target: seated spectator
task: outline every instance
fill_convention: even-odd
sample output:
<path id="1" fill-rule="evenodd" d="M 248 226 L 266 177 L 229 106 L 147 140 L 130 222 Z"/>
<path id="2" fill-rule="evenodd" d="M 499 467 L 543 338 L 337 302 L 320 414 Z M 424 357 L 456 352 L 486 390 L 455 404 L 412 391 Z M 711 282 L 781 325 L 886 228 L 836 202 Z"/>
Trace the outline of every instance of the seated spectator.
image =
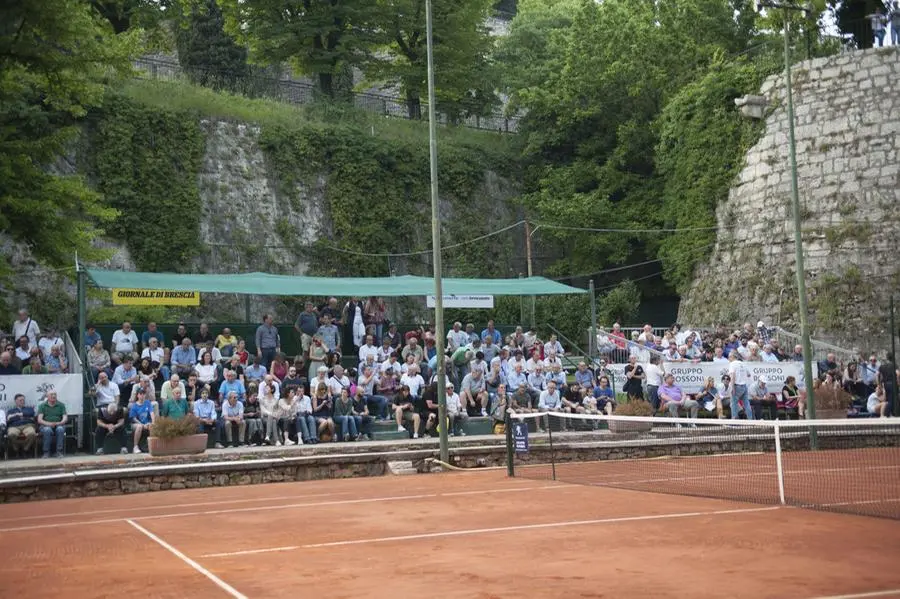
<path id="1" fill-rule="evenodd" d="M 258 397 L 256 391 L 248 392 L 247 399 L 244 405 L 244 419 L 246 423 L 246 442 L 248 445 L 252 444 L 257 446 L 261 444 L 264 436 L 263 422 L 261 418 L 261 410 Z"/>
<path id="2" fill-rule="evenodd" d="M 193 371 L 197 361 L 197 357 L 195 349 L 191 344 L 191 339 L 185 336 L 182 340 L 180 345 L 173 349 L 170 359 L 171 363 L 171 371 L 182 377 L 186 377 Z"/>
<path id="3" fill-rule="evenodd" d="M 45 360 L 45 365 L 49 374 L 63 374 L 68 372 L 68 366 L 66 358 L 62 353 L 62 345 L 55 345 L 50 348 L 50 353 Z"/>
<path id="4" fill-rule="evenodd" d="M 39 374 L 48 374 L 48 370 L 42 363 L 39 355 L 33 355 L 29 360 L 26 366 L 22 370 L 22 375 Z"/>
<path id="5" fill-rule="evenodd" d="M 799 418 L 805 418 L 805 407 L 806 393 L 799 389 L 794 376 L 788 376 L 785 381 L 781 394 L 781 400 L 776 407 L 786 409 L 797 409 Z"/>
<path id="6" fill-rule="evenodd" d="M 839 364 L 836 362 L 835 353 L 828 353 L 825 359 L 818 362 L 818 371 L 819 379 L 824 381 L 827 375 L 831 375 L 833 379 L 838 381 L 842 379 L 842 375 Z"/>
<path id="7" fill-rule="evenodd" d="M 24 336 L 18 337 L 18 339 L 15 351 L 15 356 L 23 365 L 28 364 L 31 358 L 31 349 L 28 337 Z"/>
<path id="8" fill-rule="evenodd" d="M 213 434 L 216 448 L 220 449 L 224 448 L 220 440 L 220 421 L 217 414 L 216 405 L 209 397 L 209 389 L 205 386 L 200 392 L 200 397 L 193 403 L 193 414 L 199 419 L 198 433 L 203 434 Z"/>
<path id="9" fill-rule="evenodd" d="M 336 441 L 335 428 L 335 423 L 333 419 L 333 401 L 327 384 L 319 383 L 314 394 L 311 398 L 313 413 L 317 427 L 318 440 L 323 440 L 330 439 Z"/>
<path id="10" fill-rule="evenodd" d="M 241 365 L 245 367 L 248 365 L 249 353 L 246 348 L 246 342 L 242 339 L 239 338 L 237 348 L 234 354 L 238 356 Z"/>
<path id="11" fill-rule="evenodd" d="M 574 377 L 575 382 L 582 388 L 591 389 L 594 387 L 594 374 L 587 368 L 587 364 L 582 360 L 578 365 Z M 630 363 L 634 363 L 634 360 L 630 360 Z"/>
<path id="12" fill-rule="evenodd" d="M 181 346 L 184 338 L 190 338 L 190 334 L 187 329 L 184 323 L 179 323 L 177 327 L 176 331 L 172 336 L 171 341 L 173 350 L 178 347 Z"/>
<path id="13" fill-rule="evenodd" d="M 544 345 L 544 354 L 547 355 L 554 354 L 558 356 L 564 356 L 565 352 L 563 346 L 559 343 L 558 338 L 556 334 L 551 334 L 548 341 Z"/>
<path id="14" fill-rule="evenodd" d="M 700 408 L 709 413 L 715 413 L 719 419 L 724 418 L 722 401 L 717 388 L 713 377 L 706 377 L 704 384 L 699 393 L 696 394 L 695 399 L 700 404 Z"/>
<path id="15" fill-rule="evenodd" d="M 512 363 L 512 370 L 507 377 L 507 390 L 515 396 L 521 388 L 525 394 L 529 396 L 529 407 L 536 407 L 534 403 L 531 402 L 531 397 L 528 393 L 527 376 L 524 372 L 523 363 Z"/>
<path id="16" fill-rule="evenodd" d="M 434 436 L 439 432 L 438 421 L 439 408 L 437 387 L 438 387 L 437 377 L 433 377 L 432 382 L 423 389 L 421 401 L 417 402 L 417 407 L 421 418 L 425 423 L 423 434 L 426 436 Z"/>
<path id="17" fill-rule="evenodd" d="M 543 392 L 541 392 L 538 403 L 538 410 L 545 413 L 554 412 L 564 412 L 565 410 L 560 393 L 557 389 L 555 383 L 551 382 Z M 568 427 L 565 420 L 561 420 L 561 429 L 565 431 Z M 545 418 L 548 427 L 549 425 L 549 417 Z"/>
<path id="18" fill-rule="evenodd" d="M 267 373 L 266 367 L 261 365 L 259 357 L 253 356 L 251 359 L 251 364 L 244 369 L 244 375 L 247 381 L 252 382 L 256 382 L 258 383 L 263 380 Z"/>
<path id="19" fill-rule="evenodd" d="M 111 368 L 111 361 L 109 353 L 104 349 L 102 340 L 97 340 L 92 346 L 90 350 L 87 354 L 87 361 L 92 373 L 94 379 L 97 380 L 99 372 L 106 372 L 108 377 L 112 377 L 113 372 Z"/>
<path id="20" fill-rule="evenodd" d="M 493 342 L 496 346 L 502 344 L 502 336 L 500 332 L 495 329 L 494 322 L 492 319 L 487 322 L 487 327 L 481 332 L 480 338 L 482 342 L 488 337 L 492 337 Z"/>
<path id="21" fill-rule="evenodd" d="M 451 437 L 455 435 L 466 436 L 465 427 L 468 417 L 467 411 L 464 408 L 463 403 L 460 397 L 455 391 L 454 385 L 449 379 L 446 383 L 446 411 L 448 423 L 448 433 Z M 505 397 L 505 388 L 501 382 L 497 389 L 498 394 L 502 388 Z"/>
<path id="22" fill-rule="evenodd" d="M 151 340 L 156 340 L 155 346 L 160 349 L 165 346 L 165 339 L 163 333 L 159 331 L 156 322 L 148 322 L 147 326 L 147 330 L 142 333 L 141 338 L 141 347 L 145 349 L 151 347 Z"/>
<path id="23" fill-rule="evenodd" d="M 85 349 L 89 351 L 96 343 L 98 341 L 103 341 L 99 333 L 98 334 L 94 325 L 90 323 L 86 325 L 84 340 Z"/>
<path id="24" fill-rule="evenodd" d="M 163 401 L 174 398 L 174 388 L 181 388 L 181 396 L 189 401 L 193 401 L 194 397 L 188 397 L 185 385 L 181 380 L 178 374 L 172 374 L 168 381 L 164 382 L 161 388 L 160 395 L 160 400 Z"/>
<path id="25" fill-rule="evenodd" d="M 295 392 L 288 392 L 280 398 L 277 404 L 277 416 L 278 422 L 279 440 L 283 440 L 283 444 L 287 447 L 296 443 L 290 438 L 291 428 L 296 426 L 299 406 L 297 401 Z M 297 431 L 298 440 L 302 441 L 299 431 Z M 276 446 L 280 443 L 276 442 Z"/>
<path id="26" fill-rule="evenodd" d="M 763 347 L 760 353 L 761 360 L 764 362 L 774 363 L 779 361 L 778 357 L 774 352 L 771 344 L 767 342 Z"/>
<path id="27" fill-rule="evenodd" d="M 366 335 L 364 344 L 360 348 L 358 353 L 359 363 L 362 364 L 366 363 L 367 357 L 371 356 L 373 361 L 377 359 L 379 351 L 379 348 L 375 346 L 373 335 Z"/>
<path id="28" fill-rule="evenodd" d="M 684 408 L 689 411 L 690 418 L 696 418 L 699 410 L 699 403 L 685 395 L 682 391 L 680 387 L 675 384 L 674 376 L 666 373 L 663 384 L 658 391 L 662 409 L 667 410 L 673 418 L 678 418 L 678 412 L 679 408 Z M 697 427 L 693 423 L 690 427 Z"/>
<path id="29" fill-rule="evenodd" d="M 417 438 L 421 420 L 419 413 L 414 408 L 414 399 L 407 385 L 402 384 L 398 392 L 393 399 L 394 413 L 399 433 L 407 430 L 404 426 L 404 422 L 408 423 L 412 423 L 413 438 Z"/>
<path id="30" fill-rule="evenodd" d="M 470 373 L 476 370 L 480 371 L 482 375 L 487 375 L 490 369 L 489 365 L 485 360 L 484 353 L 480 350 L 475 352 L 474 358 L 468 365 L 468 372 Z"/>
<path id="31" fill-rule="evenodd" d="M 43 440 L 43 458 L 50 458 L 51 441 L 56 438 L 56 450 L 55 457 L 62 458 L 65 444 L 65 427 L 68 420 L 65 405 L 57 400 L 57 392 L 49 391 L 44 402 L 39 405 L 37 412 L 37 420 Z"/>
<path id="32" fill-rule="evenodd" d="M 142 350 L 141 357 L 143 359 L 149 359 L 152 364 L 156 363 L 154 367 L 159 368 L 164 367 L 166 363 L 165 358 L 165 349 L 155 337 L 149 338 L 147 347 Z M 164 378 L 168 379 L 168 374 L 163 374 Z"/>
<path id="33" fill-rule="evenodd" d="M 501 385 L 498 389 L 491 406 L 492 431 L 496 434 L 502 434 L 505 432 L 506 420 L 506 412 L 509 406 L 508 397 L 506 393 L 505 385 Z M 461 426 L 460 430 L 461 436 L 465 436 L 465 430 Z M 463 427 L 465 423 L 463 420 Z"/>
<path id="34" fill-rule="evenodd" d="M 45 331 L 38 341 L 37 345 L 41 352 L 42 361 L 46 362 L 51 353 L 52 348 L 56 346 L 63 346 L 64 342 L 55 329 L 51 328 Z"/>
<path id="35" fill-rule="evenodd" d="M 195 346 L 197 350 L 197 355 L 198 363 L 203 362 L 203 356 L 207 353 L 211 353 L 213 364 L 220 365 L 223 361 L 223 357 L 220 351 L 215 347 L 214 343 L 211 341 L 203 345 L 199 345 Z"/>
<path id="36" fill-rule="evenodd" d="M 348 388 L 342 388 L 334 407 L 334 421 L 339 433 L 339 438 L 344 441 L 357 441 L 361 438 L 357 428 L 353 404 Z"/>
<path id="37" fill-rule="evenodd" d="M 133 364 L 133 360 L 130 354 L 123 358 L 123 362 L 115 370 L 112 378 L 112 382 L 117 385 L 122 396 L 130 398 L 133 387 L 141 380 L 139 374 Z"/>
<path id="38" fill-rule="evenodd" d="M 501 370 L 501 363 L 495 359 L 490 365 L 490 369 L 485 379 L 485 386 L 489 396 L 488 401 L 489 405 L 490 405 L 492 398 L 496 396 L 499 385 L 505 385 L 506 379 Z"/>
<path id="39" fill-rule="evenodd" d="M 235 354 L 238 344 L 238 338 L 232 334 L 231 328 L 224 327 L 221 333 L 216 337 L 214 347 L 219 350 L 219 352 L 223 361 L 229 361 Z"/>
<path id="40" fill-rule="evenodd" d="M 569 413 L 590 413 L 594 414 L 599 413 L 596 408 L 596 401 L 593 396 L 589 396 L 584 393 L 579 385 L 576 383 L 569 387 L 568 393 L 561 393 L 561 398 L 563 406 L 563 410 Z"/>
<path id="41" fill-rule="evenodd" d="M 269 368 L 269 373 L 276 377 L 279 381 L 283 381 L 287 376 L 289 368 L 284 356 L 285 355 L 279 352 L 274 355 Z"/>
<path id="42" fill-rule="evenodd" d="M 364 366 L 360 375 L 357 380 L 358 390 L 362 391 L 367 405 L 371 404 L 373 412 L 382 420 L 388 420 L 388 401 L 387 397 L 375 393 L 375 387 L 378 377 L 372 368 L 368 366 Z"/>
<path id="43" fill-rule="evenodd" d="M 119 443 L 121 454 L 128 454 L 125 437 L 125 414 L 117 403 L 109 403 L 98 409 L 95 433 L 95 439 L 96 455 L 102 455 L 105 453 L 104 444 L 107 435 L 113 435 Z"/>
<path id="44" fill-rule="evenodd" d="M 138 388 L 136 392 L 135 401 L 129 406 L 128 415 L 132 427 L 133 437 L 133 453 L 137 454 L 141 453 L 140 442 L 145 433 L 149 435 L 153 423 L 155 422 L 156 414 L 151 403 L 143 389 Z"/>
<path id="45" fill-rule="evenodd" d="M 100 372 L 98 376 L 97 383 L 94 388 L 95 399 L 97 407 L 102 407 L 111 403 L 119 404 L 120 400 L 120 389 L 118 385 L 110 380 L 105 372 Z"/>
<path id="46" fill-rule="evenodd" d="M 406 374 L 402 375 L 399 382 L 401 386 L 406 386 L 410 392 L 410 394 L 414 400 L 420 398 L 421 391 L 425 384 L 424 380 L 419 373 L 418 365 L 412 364 Z"/>
<path id="47" fill-rule="evenodd" d="M 389 404 L 391 403 L 399 385 L 399 377 L 395 375 L 395 371 L 391 368 L 387 368 L 386 370 L 383 370 L 378 380 L 377 387 L 377 394 L 385 398 Z"/>
<path id="48" fill-rule="evenodd" d="M 862 383 L 857 362 L 849 362 L 843 373 L 842 382 L 842 388 L 848 393 L 855 398 L 864 397 L 867 389 L 865 385 Z"/>
<path id="49" fill-rule="evenodd" d="M 370 440 L 374 440 L 372 432 L 372 426 L 374 419 L 369 412 L 368 403 L 365 393 L 361 387 L 357 387 L 353 403 L 354 418 L 356 419 L 356 424 L 360 439 L 365 438 Z"/>
<path id="50" fill-rule="evenodd" d="M 172 391 L 172 397 L 162 402 L 161 414 L 166 417 L 176 419 L 184 418 L 188 414 L 191 407 L 183 396 L 183 392 L 181 387 L 174 387 Z"/>
<path id="51" fill-rule="evenodd" d="M 295 366 L 289 366 L 285 377 L 283 378 L 281 387 L 285 392 L 296 391 L 305 387 L 307 382 L 305 378 L 302 377 L 297 373 L 301 371 Z"/>
<path id="52" fill-rule="evenodd" d="M 528 374 L 526 380 L 527 390 L 532 399 L 532 403 L 538 401 L 542 392 L 547 388 L 547 379 L 544 374 L 543 365 L 539 362 L 532 373 Z M 557 389 L 562 393 L 562 392 L 557 385 Z"/>
<path id="53" fill-rule="evenodd" d="M 203 322 L 202 321 L 197 332 L 190 337 L 195 347 L 204 346 L 215 341 L 207 323 Z"/>
<path id="54" fill-rule="evenodd" d="M 304 391 L 304 387 L 298 387 L 296 391 L 297 415 L 295 427 L 297 431 L 298 439 L 298 444 L 314 444 L 318 442 L 318 438 L 316 420 L 313 414 L 312 400 Z"/>
<path id="55" fill-rule="evenodd" d="M 487 416 L 487 411 L 489 398 L 486 387 L 485 377 L 480 370 L 473 370 L 463 378 L 461 385 L 460 401 L 465 407 L 468 416 Z"/>
<path id="56" fill-rule="evenodd" d="M 425 354 L 423 349 L 418 345 L 418 341 L 416 337 L 410 337 L 408 340 L 406 345 L 401 352 L 401 358 L 405 363 L 411 356 L 413 359 L 412 363 L 421 365 L 425 360 Z"/>
<path id="57" fill-rule="evenodd" d="M 123 321 L 122 328 L 113 333 L 111 345 L 112 349 L 123 359 L 127 356 L 131 356 L 132 362 L 138 358 L 137 352 L 139 341 L 137 335 L 131 328 L 131 324 Z"/>
<path id="58" fill-rule="evenodd" d="M 608 415 L 611 415 L 617 406 L 614 393 L 611 387 L 609 378 L 605 375 L 601 375 L 598 380 L 598 385 L 592 390 L 592 395 L 596 402 L 596 409 L 600 412 L 604 412 Z"/>
<path id="59" fill-rule="evenodd" d="M 196 373 L 197 379 L 202 385 L 210 386 L 212 397 L 218 397 L 219 377 L 218 365 L 213 361 L 213 357 L 210 352 L 205 352 L 202 357 L 200 362 L 195 366 L 193 372 Z"/>
<path id="60" fill-rule="evenodd" d="M 12 354 L 7 351 L 2 352 L 4 353 L 0 353 L 0 375 L 19 375 L 21 370 L 12 363 Z"/>
<path id="61" fill-rule="evenodd" d="M 771 393 L 767 390 L 767 378 L 764 376 L 760 376 L 756 384 L 752 385 L 749 393 L 751 406 L 753 410 L 755 419 L 761 419 L 763 416 L 763 408 L 769 408 L 771 414 L 773 419 L 777 418 L 777 402 L 775 394 Z"/>
<path id="62" fill-rule="evenodd" d="M 21 457 L 32 449 L 36 435 L 35 423 L 36 419 L 35 408 L 25 405 L 25 396 L 17 393 L 14 398 L 14 407 L 10 408 L 6 414 L 7 438 L 10 451 L 15 453 Z"/>
<path id="63" fill-rule="evenodd" d="M 236 447 L 242 444 L 246 433 L 246 423 L 244 419 L 244 404 L 238 400 L 237 392 L 229 391 L 226 401 L 222 404 L 222 418 L 226 445 L 230 445 Z"/>
<path id="64" fill-rule="evenodd" d="M 868 397 L 867 404 L 867 412 L 870 414 L 877 415 L 883 418 L 888 417 L 886 412 L 888 404 L 885 394 L 885 387 L 879 384 L 874 392 Z"/>
<path id="65" fill-rule="evenodd" d="M 339 397 L 341 390 L 346 389 L 349 391 L 351 384 L 351 379 L 346 375 L 342 366 L 336 365 L 333 370 L 333 374 L 328 380 L 328 385 L 331 397 L 335 399 Z"/>
<path id="66" fill-rule="evenodd" d="M 878 372 L 880 365 L 876 357 L 873 353 L 868 360 L 860 362 L 857 370 L 859 374 L 860 380 L 865 387 L 865 396 L 867 397 L 876 391 Z"/>
<path id="67" fill-rule="evenodd" d="M 718 417 L 724 417 L 724 405 L 728 405 L 730 410 L 735 410 L 732 414 L 732 418 L 737 418 L 736 412 L 737 402 L 732 400 L 733 393 L 734 389 L 731 383 L 731 376 L 725 373 L 721 378 L 721 382 L 717 388 L 718 402 L 716 407 L 717 413 L 722 415 Z M 749 401 L 746 395 L 744 396 L 745 405 L 749 406 Z"/>
<path id="68" fill-rule="evenodd" d="M 228 396 L 228 394 L 233 392 L 237 394 L 238 401 L 243 403 L 246 397 L 246 389 L 243 383 L 237 379 L 235 371 L 227 368 L 224 373 L 225 375 L 225 379 L 219 386 L 218 391 L 218 395 L 220 402 L 226 400 Z"/>

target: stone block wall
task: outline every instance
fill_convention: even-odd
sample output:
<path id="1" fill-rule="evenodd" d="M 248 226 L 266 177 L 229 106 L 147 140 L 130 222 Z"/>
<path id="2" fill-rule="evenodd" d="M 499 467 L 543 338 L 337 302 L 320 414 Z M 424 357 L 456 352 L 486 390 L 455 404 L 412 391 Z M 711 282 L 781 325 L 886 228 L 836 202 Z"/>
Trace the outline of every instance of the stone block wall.
<path id="1" fill-rule="evenodd" d="M 812 331 L 816 337 L 865 350 L 889 347 L 888 296 L 900 286 L 900 268 L 894 256 L 900 239 L 900 93 L 900 48 L 892 47 L 843 54 L 796 64 L 792 70 L 795 110 L 795 128 L 804 251 Z M 746 162 L 726 201 L 717 208 L 718 240 L 707 262 L 698 267 L 693 285 L 680 304 L 679 321 L 699 326 L 761 320 L 799 331 L 799 316 L 796 289 L 787 122 L 784 77 L 767 78 L 758 93 L 768 98 L 770 106 L 766 119 L 766 133 L 745 157 Z"/>

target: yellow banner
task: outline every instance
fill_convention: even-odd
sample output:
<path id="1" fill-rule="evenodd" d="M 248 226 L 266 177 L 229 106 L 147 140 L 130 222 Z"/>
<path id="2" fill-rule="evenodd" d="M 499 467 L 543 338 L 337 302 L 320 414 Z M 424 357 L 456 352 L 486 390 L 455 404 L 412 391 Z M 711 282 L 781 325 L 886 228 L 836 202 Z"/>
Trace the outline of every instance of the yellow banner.
<path id="1" fill-rule="evenodd" d="M 200 306 L 200 293 L 196 291 L 179 291 L 114 288 L 112 292 L 113 305 L 157 305 L 180 306 Z"/>

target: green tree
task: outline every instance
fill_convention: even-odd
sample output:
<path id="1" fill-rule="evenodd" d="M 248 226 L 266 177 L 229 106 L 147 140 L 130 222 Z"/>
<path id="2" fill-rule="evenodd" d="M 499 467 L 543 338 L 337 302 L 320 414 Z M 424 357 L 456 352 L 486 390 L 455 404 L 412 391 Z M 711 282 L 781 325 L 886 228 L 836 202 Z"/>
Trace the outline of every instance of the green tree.
<path id="1" fill-rule="evenodd" d="M 448 116 L 452 123 L 470 115 L 485 114 L 496 105 L 495 76 L 490 57 L 493 42 L 484 22 L 491 10 L 491 0 L 446 0 L 433 3 L 433 23 L 436 108 Z M 406 100 L 409 117 L 416 119 L 422 117 L 421 106 L 423 96 L 427 96 L 427 70 L 425 0 L 378 0 L 377 5 L 376 28 L 381 34 L 382 52 L 374 55 L 367 65 L 366 74 L 372 81 L 398 84 Z"/>
<path id="2" fill-rule="evenodd" d="M 221 0 L 221 7 L 226 16 L 228 31 L 238 39 L 247 43 L 254 60 L 270 63 L 288 63 L 299 72 L 317 77 L 319 90 L 328 97 L 334 97 L 340 90 L 340 79 L 350 68 L 359 64 L 368 56 L 372 46 L 374 34 L 370 26 L 373 4 L 367 0 L 229 0 Z"/>
<path id="3" fill-rule="evenodd" d="M 216 0 L 203 0 L 202 5 L 192 7 L 191 13 L 185 26 L 179 29 L 176 38 L 180 64 L 194 83 L 217 89 L 236 91 L 243 89 L 250 74 L 250 68 L 247 62 L 247 50 L 236 43 L 224 30 L 225 19 Z"/>
<path id="4" fill-rule="evenodd" d="M 116 216 L 78 175 L 58 175 L 59 169 L 52 168 L 66 153 L 78 132 L 79 118 L 84 116 L 88 108 L 99 104 L 109 77 L 130 71 L 130 58 L 138 47 L 136 33 L 128 32 L 116 35 L 109 23 L 94 11 L 88 3 L 65 0 L 30 0 L 0 5 L 0 230 L 7 232 L 17 242 L 28 246 L 37 258 L 49 264 L 71 264 L 73 250 L 86 257 L 96 254 L 90 244 L 105 224 Z"/>

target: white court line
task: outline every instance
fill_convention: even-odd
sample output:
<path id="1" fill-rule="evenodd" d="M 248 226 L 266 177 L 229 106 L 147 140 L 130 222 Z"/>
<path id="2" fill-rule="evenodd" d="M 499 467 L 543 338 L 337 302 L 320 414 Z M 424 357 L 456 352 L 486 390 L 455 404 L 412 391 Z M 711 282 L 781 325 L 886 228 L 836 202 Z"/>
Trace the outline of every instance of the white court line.
<path id="1" fill-rule="evenodd" d="M 208 505 L 224 505 L 236 503 L 247 503 L 257 501 L 273 501 L 317 497 L 327 497 L 352 494 L 349 492 L 340 492 L 336 493 L 326 493 L 310 494 L 238 499 L 230 499 L 215 501 L 177 504 L 163 504 L 155 506 L 146 506 L 147 509 L 172 509 L 190 507 L 198 507 Z M 0 518 L 0 522 L 16 522 L 28 520 L 43 520 L 54 518 L 91 515 L 133 511 L 141 508 L 129 507 L 113 509 L 85 511 L 17 517 L 13 518 Z"/>
<path id="2" fill-rule="evenodd" d="M 782 509 L 790 509 L 780 506 L 772 507 L 749 508 L 700 512 L 674 513 L 588 520 L 570 521 L 476 529 L 461 530 L 377 538 L 351 540 L 250 550 L 222 553 L 213 553 L 200 556 L 202 558 L 215 558 L 297 550 L 389 542 L 460 536 L 539 529 L 590 525 L 625 522 L 646 521 L 704 516 L 722 515 L 771 511 Z"/>
<path id="3" fill-rule="evenodd" d="M 185 555 L 162 539 L 128 518 L 127 523 L 177 557 L 196 571 L 206 577 L 229 595 L 235 599 L 248 599 L 246 596 L 235 589 L 196 562 Z"/>
<path id="4" fill-rule="evenodd" d="M 532 490 L 550 490 L 570 488 L 578 485 L 571 485 L 554 484 L 544 486 L 507 488 L 476 491 L 422 494 L 368 498 L 348 500 L 313 502 L 276 505 L 269 505 L 240 508 L 174 513 L 104 519 L 22 526 L 0 529 L 0 533 L 48 529 L 71 526 L 105 524 L 130 520 L 139 521 L 201 516 L 272 510 L 288 508 L 300 508 L 369 503 L 454 496 L 460 494 L 472 495 L 527 491 Z"/>
<path id="5" fill-rule="evenodd" d="M 878 597 L 900 596 L 900 588 L 896 589 L 870 592 L 863 593 L 839 595 L 817 597 L 813 599 L 862 599 Z"/>

